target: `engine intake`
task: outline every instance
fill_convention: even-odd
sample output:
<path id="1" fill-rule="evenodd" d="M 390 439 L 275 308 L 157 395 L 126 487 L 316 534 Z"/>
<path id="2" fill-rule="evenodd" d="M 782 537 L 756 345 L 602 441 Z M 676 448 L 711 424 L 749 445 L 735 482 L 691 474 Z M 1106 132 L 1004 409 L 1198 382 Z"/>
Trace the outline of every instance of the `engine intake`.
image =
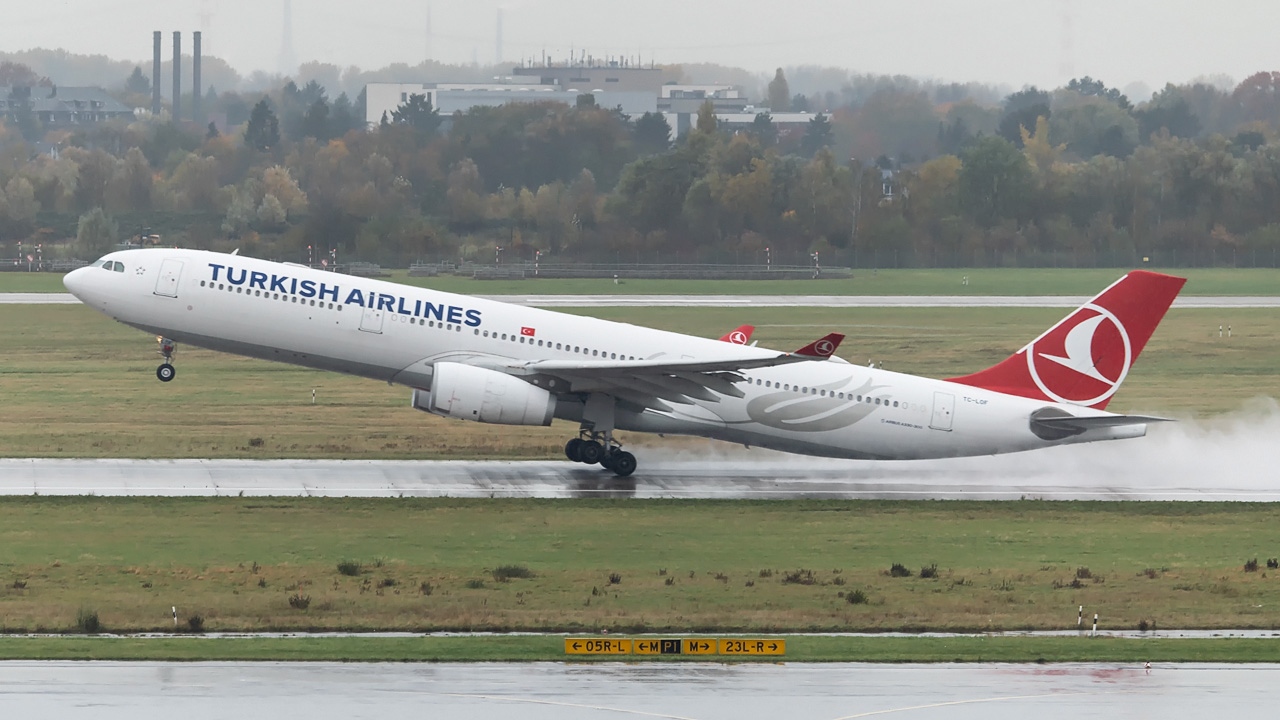
<path id="1" fill-rule="evenodd" d="M 495 424 L 550 426 L 556 405 L 555 398 L 549 391 L 504 373 L 459 363 L 442 362 L 434 364 L 431 391 L 414 390 L 411 403 L 414 408 L 446 417 Z"/>

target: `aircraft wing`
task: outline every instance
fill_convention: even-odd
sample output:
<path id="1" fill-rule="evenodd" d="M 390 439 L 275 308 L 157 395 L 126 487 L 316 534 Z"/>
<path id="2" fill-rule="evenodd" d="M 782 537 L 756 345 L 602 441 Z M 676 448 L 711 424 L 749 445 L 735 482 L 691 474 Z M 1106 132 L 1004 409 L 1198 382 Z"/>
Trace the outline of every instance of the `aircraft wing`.
<path id="1" fill-rule="evenodd" d="M 789 364 L 825 360 L 792 353 L 779 353 L 771 356 L 748 358 L 657 358 L 638 360 L 541 360 L 507 363 L 497 368 L 510 374 L 522 376 L 548 375 L 565 381 L 572 392 L 600 392 L 609 394 L 639 409 L 650 408 L 665 411 L 672 410 L 670 403 L 688 405 L 695 400 L 718 402 L 721 396 L 743 397 L 744 393 L 733 384 L 746 380 L 741 371 Z"/>

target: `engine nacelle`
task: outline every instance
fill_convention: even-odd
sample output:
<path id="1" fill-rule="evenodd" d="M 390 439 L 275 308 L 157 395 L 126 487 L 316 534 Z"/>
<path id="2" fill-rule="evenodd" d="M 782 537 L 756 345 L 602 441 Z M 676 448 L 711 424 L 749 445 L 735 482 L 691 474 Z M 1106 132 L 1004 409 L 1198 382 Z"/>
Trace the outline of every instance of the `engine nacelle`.
<path id="1" fill-rule="evenodd" d="M 485 423 L 519 425 L 550 425 L 556 405 L 555 397 L 548 391 L 517 378 L 500 372 L 458 363 L 440 362 L 433 366 L 432 387 L 430 391 L 414 390 L 411 402 L 414 408 L 442 416 Z"/>

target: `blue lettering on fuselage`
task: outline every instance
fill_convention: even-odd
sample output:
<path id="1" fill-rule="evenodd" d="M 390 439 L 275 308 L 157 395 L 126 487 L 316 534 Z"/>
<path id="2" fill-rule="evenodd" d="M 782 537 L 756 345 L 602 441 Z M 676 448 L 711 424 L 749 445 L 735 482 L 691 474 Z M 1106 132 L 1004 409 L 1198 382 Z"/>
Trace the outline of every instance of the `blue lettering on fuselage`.
<path id="1" fill-rule="evenodd" d="M 479 327 L 482 323 L 482 311 L 455 305 L 445 305 L 399 295 L 363 291 L 354 287 L 341 302 L 344 304 L 376 309 L 472 327 Z M 221 279 L 233 285 L 245 285 L 265 291 L 308 298 L 317 297 L 322 300 L 339 301 L 341 286 L 318 281 L 243 269 L 216 263 L 207 263 L 211 270 L 212 281 L 216 283 Z"/>

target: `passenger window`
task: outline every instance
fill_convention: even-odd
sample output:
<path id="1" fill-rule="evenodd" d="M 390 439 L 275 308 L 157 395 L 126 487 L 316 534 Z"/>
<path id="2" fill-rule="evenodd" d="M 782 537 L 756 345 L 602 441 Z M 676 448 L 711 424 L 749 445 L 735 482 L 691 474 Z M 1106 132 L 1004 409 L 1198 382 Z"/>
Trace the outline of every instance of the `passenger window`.
<path id="1" fill-rule="evenodd" d="M 502 341 L 507 339 L 507 336 L 504 332 L 501 336 Z"/>
<path id="2" fill-rule="evenodd" d="M 899 403 L 898 401 L 894 401 L 892 406 L 895 408 L 899 407 Z"/>

